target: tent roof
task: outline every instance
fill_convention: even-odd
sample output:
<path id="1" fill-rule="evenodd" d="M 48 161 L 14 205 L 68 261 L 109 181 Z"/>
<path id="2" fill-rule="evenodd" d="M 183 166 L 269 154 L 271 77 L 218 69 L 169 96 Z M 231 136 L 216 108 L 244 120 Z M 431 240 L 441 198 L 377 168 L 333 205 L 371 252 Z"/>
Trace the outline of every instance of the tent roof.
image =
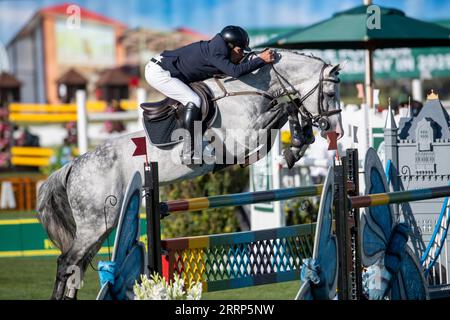
<path id="1" fill-rule="evenodd" d="M 113 69 L 108 69 L 102 72 L 99 79 L 97 83 L 98 86 L 117 86 L 128 85 L 130 80 L 130 76 L 129 76 L 123 72 L 120 68 L 115 68 Z"/>
<path id="2" fill-rule="evenodd" d="M 12 75 L 8 73 L 4 72 L 2 73 L 0 73 L 0 88 L 18 88 L 21 86 L 21 82 L 18 80 Z"/>
<path id="3" fill-rule="evenodd" d="M 75 69 L 71 68 L 60 77 L 57 81 L 58 84 L 75 85 L 86 85 L 88 81 L 87 79 L 78 72 Z"/>

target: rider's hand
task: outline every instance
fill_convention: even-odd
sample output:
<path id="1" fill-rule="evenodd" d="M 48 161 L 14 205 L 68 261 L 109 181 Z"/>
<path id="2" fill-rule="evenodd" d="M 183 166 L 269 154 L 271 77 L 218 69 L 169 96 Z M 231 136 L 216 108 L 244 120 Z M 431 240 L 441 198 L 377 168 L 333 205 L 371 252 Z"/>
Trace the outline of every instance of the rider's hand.
<path id="1" fill-rule="evenodd" d="M 261 59 L 262 59 L 267 63 L 273 63 L 271 62 L 275 61 L 275 54 L 272 50 L 268 49 L 267 49 L 258 55 Z"/>

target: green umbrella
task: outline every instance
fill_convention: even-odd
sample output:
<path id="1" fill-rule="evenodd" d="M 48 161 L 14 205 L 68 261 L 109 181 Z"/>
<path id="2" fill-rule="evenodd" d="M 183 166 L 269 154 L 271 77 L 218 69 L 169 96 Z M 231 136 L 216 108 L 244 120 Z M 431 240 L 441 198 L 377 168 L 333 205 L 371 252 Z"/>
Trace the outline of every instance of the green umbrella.
<path id="1" fill-rule="evenodd" d="M 436 24 L 422 21 L 408 17 L 400 10 L 390 8 L 380 7 L 380 28 L 368 29 L 366 23 L 371 14 L 367 12 L 368 5 L 363 5 L 334 14 L 331 18 L 305 28 L 298 29 L 276 37 L 259 46 L 295 49 L 313 48 L 320 49 L 365 49 L 411 47 L 450 46 L 450 29 Z"/>

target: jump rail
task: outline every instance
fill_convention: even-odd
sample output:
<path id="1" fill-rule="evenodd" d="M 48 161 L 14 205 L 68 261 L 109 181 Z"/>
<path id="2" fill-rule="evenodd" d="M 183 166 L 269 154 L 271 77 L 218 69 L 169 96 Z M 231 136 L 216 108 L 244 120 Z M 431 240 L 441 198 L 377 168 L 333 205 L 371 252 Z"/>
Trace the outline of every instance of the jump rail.
<path id="1" fill-rule="evenodd" d="M 424 200 L 429 199 L 442 198 L 450 196 L 450 186 L 444 186 L 438 187 L 413 190 L 373 194 L 362 196 L 348 197 L 351 204 L 351 208 L 359 208 L 391 204 Z"/>
<path id="2" fill-rule="evenodd" d="M 264 230 L 181 238 L 161 240 L 162 253 L 166 252 L 163 262 L 165 266 L 163 274 L 167 279 L 176 273 L 181 275 L 187 283 L 200 281 L 204 292 L 223 290 L 295 280 L 299 279 L 302 260 L 311 257 L 312 253 L 315 224 L 299 225 Z"/>
<path id="3" fill-rule="evenodd" d="M 312 186 L 280 189 L 276 190 L 241 193 L 218 196 L 203 197 L 188 199 L 168 201 L 160 203 L 160 211 L 163 216 L 168 215 L 169 213 L 193 211 L 208 209 L 231 206 L 239 206 L 264 202 L 279 201 L 298 197 L 319 196 L 322 192 L 323 185 L 316 185 Z"/>

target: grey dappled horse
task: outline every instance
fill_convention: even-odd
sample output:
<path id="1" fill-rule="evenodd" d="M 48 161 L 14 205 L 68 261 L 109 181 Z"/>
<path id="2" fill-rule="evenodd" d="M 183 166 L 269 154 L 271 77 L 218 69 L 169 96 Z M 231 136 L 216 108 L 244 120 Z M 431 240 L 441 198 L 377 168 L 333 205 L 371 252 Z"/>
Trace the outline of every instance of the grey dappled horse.
<path id="1" fill-rule="evenodd" d="M 143 175 L 143 157 L 132 157 L 135 147 L 130 138 L 145 136 L 145 132 L 141 131 L 107 141 L 93 150 L 82 155 L 52 174 L 39 189 L 38 198 L 38 207 L 39 217 L 50 238 L 62 252 L 57 261 L 57 273 L 52 299 L 76 298 L 76 289 L 66 284 L 73 283 L 71 273 L 78 267 L 82 275 L 104 241 L 116 224 L 128 181 L 135 171 L 140 171 Z M 329 123 L 328 131 L 336 131 L 340 137 L 343 133 L 340 114 L 332 111 L 339 109 L 338 80 L 339 66 L 329 65 L 317 58 L 289 51 L 280 51 L 275 65 L 267 65 L 252 73 L 237 79 L 227 78 L 220 80 L 229 92 L 257 91 L 265 95 L 242 95 L 225 97 L 217 101 L 219 112 L 211 128 L 207 131 L 222 137 L 225 151 L 233 154 L 240 159 L 252 152 L 251 146 L 258 146 L 257 133 L 269 129 L 276 129 L 280 128 L 293 117 L 292 107 L 297 106 L 296 113 L 300 115 L 302 123 L 317 119 L 318 114 L 325 115 Z M 178 158 L 184 143 L 180 143 L 171 148 L 159 148 L 146 144 L 150 161 L 157 161 L 159 165 L 159 177 L 161 185 L 192 178 L 213 171 L 215 164 L 191 165 L 182 165 Z M 229 129 L 236 129 L 248 138 L 245 142 L 245 147 L 236 151 L 228 150 L 227 138 L 231 139 L 233 134 L 226 135 Z M 204 81 L 216 97 L 224 94 L 214 79 Z M 303 154 L 307 146 L 300 148 L 291 148 L 297 161 Z M 280 98 L 280 102 L 274 104 L 267 96 Z M 297 97 L 297 104 L 292 103 L 292 99 Z M 273 144 L 271 140 L 265 144 Z"/>

